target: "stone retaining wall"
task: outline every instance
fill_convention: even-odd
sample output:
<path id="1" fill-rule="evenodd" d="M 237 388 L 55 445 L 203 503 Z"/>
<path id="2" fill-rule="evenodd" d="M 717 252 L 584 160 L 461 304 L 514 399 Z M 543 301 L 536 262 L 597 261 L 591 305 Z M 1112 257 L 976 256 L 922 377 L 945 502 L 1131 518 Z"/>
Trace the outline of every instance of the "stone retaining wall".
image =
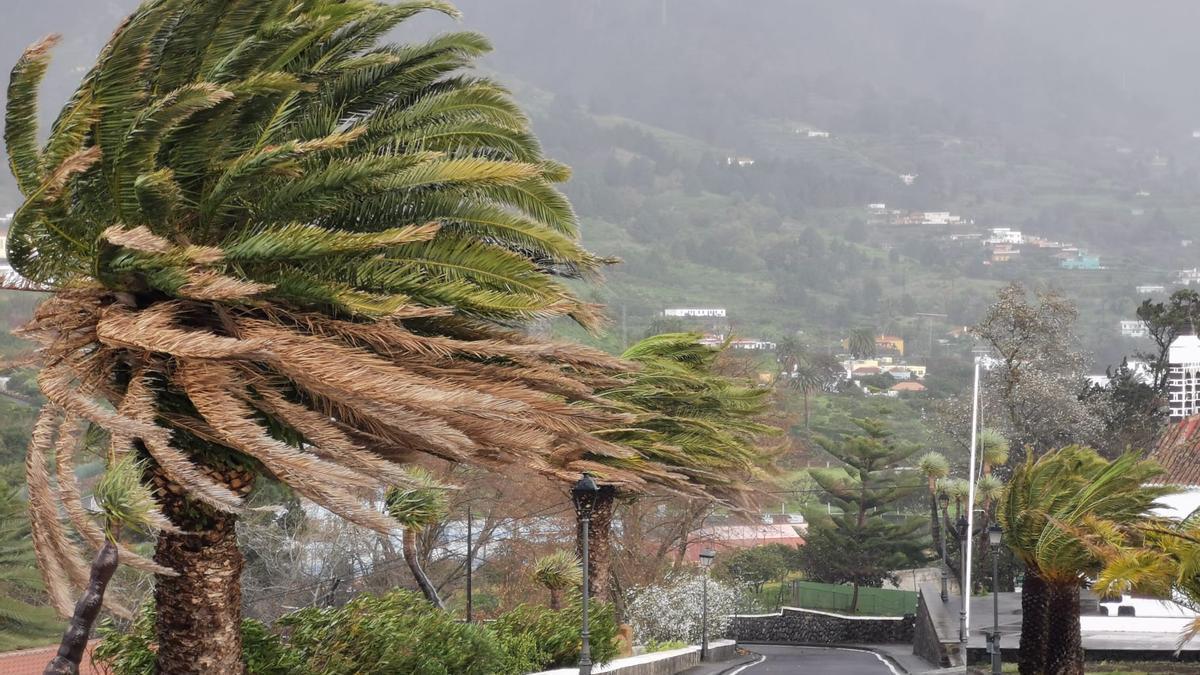
<path id="1" fill-rule="evenodd" d="M 915 616 L 893 617 L 853 617 L 823 612 L 785 607 L 777 614 L 734 617 L 726 635 L 740 642 L 794 644 L 866 644 L 913 643 Z"/>

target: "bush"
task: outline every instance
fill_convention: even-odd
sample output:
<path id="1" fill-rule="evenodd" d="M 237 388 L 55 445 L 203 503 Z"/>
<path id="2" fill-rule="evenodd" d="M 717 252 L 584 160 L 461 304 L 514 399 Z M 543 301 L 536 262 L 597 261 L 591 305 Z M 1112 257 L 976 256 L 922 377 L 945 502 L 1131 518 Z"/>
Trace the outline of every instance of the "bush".
<path id="1" fill-rule="evenodd" d="M 702 592 L 703 579 L 700 575 L 682 574 L 667 579 L 663 584 L 631 590 L 625 616 L 633 629 L 636 640 L 644 644 L 681 641 L 691 644 L 699 643 L 701 636 Z M 708 583 L 708 630 L 710 639 L 724 634 L 739 605 L 743 590 L 732 584 L 710 579 Z"/>
<path id="2" fill-rule="evenodd" d="M 489 626 L 510 658 L 506 672 L 516 674 L 575 665 L 578 661 L 581 644 L 582 609 L 580 601 L 575 601 L 569 607 L 556 611 L 537 605 L 522 605 L 500 616 Z M 603 603 L 593 603 L 590 608 L 591 653 L 594 663 L 606 663 L 618 655 L 617 635 L 618 629 L 612 607 Z"/>
<path id="3" fill-rule="evenodd" d="M 288 642 L 304 666 L 300 672 L 325 675 L 488 675 L 503 672 L 505 655 L 491 633 L 481 626 L 459 623 L 452 615 L 433 606 L 418 594 L 396 590 L 381 596 L 365 595 L 357 597 L 341 608 L 331 609 L 307 608 L 279 619 L 278 626 L 288 632 Z"/>
<path id="4" fill-rule="evenodd" d="M 109 619 L 105 619 L 99 627 L 100 643 L 93 654 L 95 658 L 109 667 L 113 675 L 155 675 L 155 613 L 152 605 L 146 604 L 140 611 L 127 631 L 123 632 Z M 288 649 L 279 636 L 272 634 L 266 625 L 253 620 L 244 620 L 242 625 L 243 655 L 249 675 L 292 675 L 305 672 L 295 654 Z"/>

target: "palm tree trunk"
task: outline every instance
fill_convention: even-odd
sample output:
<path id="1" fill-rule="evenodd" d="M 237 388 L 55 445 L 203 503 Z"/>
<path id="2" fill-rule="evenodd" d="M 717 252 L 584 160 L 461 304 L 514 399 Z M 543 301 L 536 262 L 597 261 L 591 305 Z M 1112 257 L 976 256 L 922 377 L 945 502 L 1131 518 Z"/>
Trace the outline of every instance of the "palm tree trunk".
<path id="1" fill-rule="evenodd" d="M 557 611 L 561 609 L 561 590 L 556 588 L 549 588 L 550 596 L 549 608 L 552 610 Z"/>
<path id="2" fill-rule="evenodd" d="M 1080 585 L 1073 583 L 1067 586 L 1050 586 L 1047 622 L 1046 664 L 1045 669 L 1046 675 L 1084 675 L 1084 652 L 1082 647 L 1080 619 Z"/>
<path id="3" fill-rule="evenodd" d="M 596 503 L 589 522 L 588 535 L 589 540 L 588 561 L 588 584 L 590 597 L 606 600 L 610 589 L 611 567 L 611 530 L 616 492 L 615 486 L 602 485 L 596 499 Z M 582 557 L 582 536 L 577 523 L 577 554 Z"/>
<path id="4" fill-rule="evenodd" d="M 853 614 L 857 613 L 860 591 L 860 587 L 858 583 L 853 583 L 853 593 L 849 613 Z"/>
<path id="5" fill-rule="evenodd" d="M 92 628 L 101 609 L 105 590 L 118 565 L 118 550 L 111 541 L 107 541 L 96 555 L 92 564 L 89 584 L 83 595 L 76 605 L 72 619 L 63 637 L 57 654 L 44 671 L 44 675 L 78 675 L 80 665 Z"/>
<path id="6" fill-rule="evenodd" d="M 942 549 L 942 529 L 939 523 L 939 512 L 936 492 L 932 489 L 929 493 L 929 500 L 931 512 L 931 536 L 934 553 L 940 560 Z"/>
<path id="7" fill-rule="evenodd" d="M 803 391 L 804 424 L 806 430 L 810 428 L 809 394 L 807 387 Z"/>
<path id="8" fill-rule="evenodd" d="M 1048 637 L 1047 631 L 1050 608 L 1050 588 L 1031 567 L 1026 574 L 1021 594 L 1022 612 L 1021 633 L 1018 656 L 1019 660 L 1019 671 L 1021 675 L 1045 675 Z"/>
<path id="9" fill-rule="evenodd" d="M 157 576 L 155 590 L 156 612 L 157 672 L 175 675 L 201 675 L 211 673 L 240 675 L 246 672 L 243 661 L 241 627 L 242 620 L 241 575 L 245 563 L 236 541 L 236 516 L 216 512 L 203 505 L 178 496 L 163 501 L 164 509 L 173 522 L 183 529 L 183 533 L 160 533 L 156 548 L 155 561 L 178 572 L 176 577 Z"/>
<path id="10" fill-rule="evenodd" d="M 435 588 L 426 575 L 420 564 L 416 544 L 416 534 L 412 527 L 404 529 L 402 540 L 404 558 L 421 591 L 428 601 L 440 610 L 445 608 Z"/>

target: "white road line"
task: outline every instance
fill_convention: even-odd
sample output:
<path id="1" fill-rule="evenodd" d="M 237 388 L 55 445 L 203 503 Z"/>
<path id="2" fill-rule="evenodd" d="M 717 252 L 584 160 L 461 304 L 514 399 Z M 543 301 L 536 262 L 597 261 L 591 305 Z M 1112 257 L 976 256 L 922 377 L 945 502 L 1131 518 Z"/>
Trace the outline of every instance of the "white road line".
<path id="1" fill-rule="evenodd" d="M 766 655 L 760 655 L 758 660 L 742 666 L 734 670 L 726 675 L 737 675 L 745 670 L 749 668 L 760 664 L 766 660 Z"/>
<path id="2" fill-rule="evenodd" d="M 843 651 L 867 653 L 872 655 L 885 665 L 893 675 L 902 675 L 902 673 L 893 665 L 891 661 L 875 651 L 862 649 L 855 649 L 834 647 L 830 649 Z"/>

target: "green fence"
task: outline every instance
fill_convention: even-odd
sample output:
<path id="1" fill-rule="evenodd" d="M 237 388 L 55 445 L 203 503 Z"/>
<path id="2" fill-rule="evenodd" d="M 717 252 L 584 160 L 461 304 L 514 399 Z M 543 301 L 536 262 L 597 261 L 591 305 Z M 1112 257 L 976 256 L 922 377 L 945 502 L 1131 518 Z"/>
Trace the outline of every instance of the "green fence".
<path id="1" fill-rule="evenodd" d="M 793 607 L 845 613 L 849 613 L 853 596 L 853 587 L 848 585 L 839 585 L 793 580 L 780 587 L 779 605 Z M 917 593 L 892 589 L 860 587 L 857 614 L 871 616 L 900 616 L 916 612 Z"/>

